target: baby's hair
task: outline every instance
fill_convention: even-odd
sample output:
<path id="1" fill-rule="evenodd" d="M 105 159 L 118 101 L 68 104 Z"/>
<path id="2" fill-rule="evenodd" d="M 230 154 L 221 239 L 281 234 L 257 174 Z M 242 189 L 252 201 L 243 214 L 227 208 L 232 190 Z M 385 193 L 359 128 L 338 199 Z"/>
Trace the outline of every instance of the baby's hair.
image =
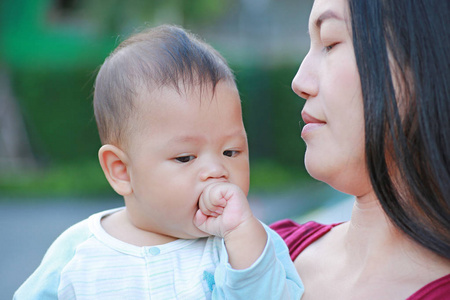
<path id="1" fill-rule="evenodd" d="M 216 50 L 196 36 L 180 27 L 172 25 L 163 25 L 132 35 L 121 43 L 106 59 L 99 71 L 95 82 L 94 99 L 94 112 L 102 144 L 126 145 L 126 137 L 131 129 L 130 120 L 135 118 L 136 111 L 135 98 L 143 91 L 151 91 L 161 88 L 171 88 L 180 93 L 194 87 L 201 91 L 206 88 L 211 88 L 213 93 L 220 80 L 235 84 L 233 73 L 226 61 Z"/>

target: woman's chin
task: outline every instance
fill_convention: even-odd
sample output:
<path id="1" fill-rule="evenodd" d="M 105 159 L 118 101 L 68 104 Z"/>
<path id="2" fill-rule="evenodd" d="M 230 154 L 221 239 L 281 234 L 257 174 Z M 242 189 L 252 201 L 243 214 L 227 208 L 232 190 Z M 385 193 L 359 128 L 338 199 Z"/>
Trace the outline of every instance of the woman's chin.
<path id="1" fill-rule="evenodd" d="M 305 162 L 306 169 L 310 175 L 310 176 L 319 181 L 323 182 L 327 184 L 336 190 L 346 194 L 352 195 L 356 196 L 366 194 L 372 190 L 368 174 L 362 171 L 358 172 L 338 172 L 340 171 L 335 169 L 329 168 L 324 168 L 323 163 L 322 165 L 306 164 Z"/>
<path id="2" fill-rule="evenodd" d="M 305 156 L 305 167 L 310 176 L 317 180 L 322 181 L 328 183 L 327 181 L 330 179 L 330 174 L 332 174 L 333 170 L 327 166 L 326 162 L 322 159 L 318 159 L 317 157 L 312 157 L 306 153 Z"/>

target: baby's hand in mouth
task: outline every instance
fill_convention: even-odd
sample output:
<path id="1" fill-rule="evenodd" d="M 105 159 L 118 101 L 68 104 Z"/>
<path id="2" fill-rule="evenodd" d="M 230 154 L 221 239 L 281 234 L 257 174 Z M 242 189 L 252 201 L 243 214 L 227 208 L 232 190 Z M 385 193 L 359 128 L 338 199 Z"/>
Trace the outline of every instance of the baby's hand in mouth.
<path id="1" fill-rule="evenodd" d="M 221 237 L 224 237 L 227 232 L 231 231 L 252 216 L 247 199 L 243 191 L 236 185 L 229 183 L 221 183 L 209 184 L 203 191 L 199 198 L 199 208 L 194 218 L 194 225 L 198 227 L 201 230 L 209 234 Z"/>

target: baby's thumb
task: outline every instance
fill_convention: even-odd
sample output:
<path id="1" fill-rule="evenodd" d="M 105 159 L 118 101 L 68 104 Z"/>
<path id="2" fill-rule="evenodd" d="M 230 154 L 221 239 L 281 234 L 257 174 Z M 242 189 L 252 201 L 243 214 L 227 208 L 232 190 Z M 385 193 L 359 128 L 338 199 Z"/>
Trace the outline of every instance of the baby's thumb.
<path id="1" fill-rule="evenodd" d="M 198 209 L 194 217 L 193 222 L 196 227 L 201 230 L 204 231 L 205 227 L 205 223 L 207 219 L 207 217 L 206 215 L 202 213 L 200 209 Z"/>

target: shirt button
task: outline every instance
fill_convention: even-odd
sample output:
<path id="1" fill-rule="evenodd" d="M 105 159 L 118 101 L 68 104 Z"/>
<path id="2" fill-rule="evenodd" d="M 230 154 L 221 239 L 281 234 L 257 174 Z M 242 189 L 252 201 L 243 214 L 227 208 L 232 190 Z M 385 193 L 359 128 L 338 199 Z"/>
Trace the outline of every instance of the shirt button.
<path id="1" fill-rule="evenodd" d="M 158 255 L 159 253 L 160 255 L 160 249 L 157 247 L 152 247 L 148 249 L 149 254 L 150 254 L 154 256 Z"/>

